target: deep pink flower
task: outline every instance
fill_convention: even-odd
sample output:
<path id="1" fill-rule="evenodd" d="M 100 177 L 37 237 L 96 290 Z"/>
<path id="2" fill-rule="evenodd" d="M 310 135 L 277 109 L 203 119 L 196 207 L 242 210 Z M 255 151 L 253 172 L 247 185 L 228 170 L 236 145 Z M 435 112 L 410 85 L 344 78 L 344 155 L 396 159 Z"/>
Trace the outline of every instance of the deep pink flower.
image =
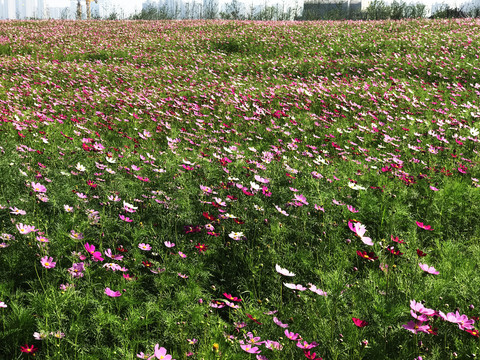
<path id="1" fill-rule="evenodd" d="M 421 222 L 416 221 L 417 226 L 418 226 L 423 229 L 431 231 L 433 231 L 433 230 L 430 225 L 426 225 Z"/>
<path id="2" fill-rule="evenodd" d="M 112 290 L 108 287 L 106 287 L 104 292 L 107 296 L 112 297 L 120 297 L 121 295 L 120 291 L 114 291 Z"/>

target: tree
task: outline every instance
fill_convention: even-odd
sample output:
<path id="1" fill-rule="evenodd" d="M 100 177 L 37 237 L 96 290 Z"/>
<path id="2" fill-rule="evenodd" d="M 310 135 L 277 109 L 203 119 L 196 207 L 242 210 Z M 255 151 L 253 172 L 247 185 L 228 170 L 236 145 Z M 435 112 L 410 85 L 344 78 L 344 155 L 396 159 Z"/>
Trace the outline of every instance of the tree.
<path id="1" fill-rule="evenodd" d="M 231 2 L 227 4 L 226 5 L 226 11 L 219 14 L 224 19 L 229 19 L 240 20 L 244 19 L 243 10 L 243 4 L 241 3 L 237 0 L 231 0 Z"/>
<path id="2" fill-rule="evenodd" d="M 217 18 L 218 14 L 218 0 L 206 0 L 204 3 L 203 13 L 203 17 L 206 19 L 213 19 Z"/>

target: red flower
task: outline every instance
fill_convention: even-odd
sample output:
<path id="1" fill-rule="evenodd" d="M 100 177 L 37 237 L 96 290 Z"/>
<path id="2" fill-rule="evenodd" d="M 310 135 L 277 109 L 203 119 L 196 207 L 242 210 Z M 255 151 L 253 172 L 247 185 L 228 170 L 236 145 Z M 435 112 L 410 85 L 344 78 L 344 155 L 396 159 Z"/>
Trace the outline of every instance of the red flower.
<path id="1" fill-rule="evenodd" d="M 148 261 L 142 261 L 142 263 L 144 266 L 144 267 L 148 268 L 152 267 L 152 263 L 151 263 Z"/>
<path id="2" fill-rule="evenodd" d="M 402 253 L 398 250 L 396 250 L 392 247 L 388 249 L 392 255 L 395 255 L 399 256 L 404 254 Z"/>
<path id="3" fill-rule="evenodd" d="M 199 253 L 206 251 L 208 248 L 205 244 L 201 244 L 199 243 L 194 247 L 198 249 Z"/>
<path id="4" fill-rule="evenodd" d="M 419 249 L 416 250 L 418 256 L 421 257 L 427 256 L 429 254 L 425 253 Z"/>
<path id="5" fill-rule="evenodd" d="M 244 224 L 244 221 L 240 219 L 235 218 L 232 220 L 238 224 Z"/>
<path id="6" fill-rule="evenodd" d="M 379 258 L 377 256 L 376 258 L 374 252 L 371 252 L 367 253 L 366 251 L 360 252 L 362 251 L 357 250 L 357 255 L 365 259 L 371 261 L 373 261 Z"/>
<path id="7" fill-rule="evenodd" d="M 34 345 L 29 346 L 28 344 L 25 344 L 25 346 L 21 346 L 21 352 L 31 354 L 35 353 L 38 349 L 39 348 L 35 348 Z"/>
<path id="8" fill-rule="evenodd" d="M 479 330 L 475 329 L 471 330 L 464 330 L 474 336 L 479 337 Z"/>
<path id="9" fill-rule="evenodd" d="M 211 215 L 206 212 L 205 213 L 204 211 L 202 215 L 206 218 L 211 221 L 219 221 L 215 216 Z"/>
<path id="10" fill-rule="evenodd" d="M 120 245 L 117 249 L 117 251 L 124 253 L 128 252 L 129 251 L 122 246 L 124 245 Z"/>
<path id="11" fill-rule="evenodd" d="M 427 328 L 428 333 L 432 334 L 433 335 L 438 335 L 437 330 L 439 329 L 437 328 L 432 328 L 430 325 L 428 329 Z"/>
<path id="12" fill-rule="evenodd" d="M 261 323 L 254 317 L 250 314 L 246 314 L 248 318 L 255 322 L 256 323 L 260 325 L 262 325 L 262 323 Z"/>
<path id="13" fill-rule="evenodd" d="M 87 184 L 93 188 L 96 188 L 98 185 L 93 182 L 94 181 L 89 180 L 88 179 Z"/>
<path id="14" fill-rule="evenodd" d="M 368 322 L 367 321 L 356 318 L 352 318 L 352 320 L 356 326 L 362 328 L 368 325 Z"/>

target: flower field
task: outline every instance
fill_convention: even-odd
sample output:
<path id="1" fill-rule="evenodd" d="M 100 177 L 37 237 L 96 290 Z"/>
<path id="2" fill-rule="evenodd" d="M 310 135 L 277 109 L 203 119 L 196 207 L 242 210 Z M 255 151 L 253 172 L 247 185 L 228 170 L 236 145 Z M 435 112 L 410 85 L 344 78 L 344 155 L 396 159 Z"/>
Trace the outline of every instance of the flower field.
<path id="1" fill-rule="evenodd" d="M 480 155 L 480 23 L 479 19 L 357 22 L 142 21 L 1 21 L 0 30 L 0 359 L 310 359 L 469 359 L 479 355 L 480 279 Z"/>

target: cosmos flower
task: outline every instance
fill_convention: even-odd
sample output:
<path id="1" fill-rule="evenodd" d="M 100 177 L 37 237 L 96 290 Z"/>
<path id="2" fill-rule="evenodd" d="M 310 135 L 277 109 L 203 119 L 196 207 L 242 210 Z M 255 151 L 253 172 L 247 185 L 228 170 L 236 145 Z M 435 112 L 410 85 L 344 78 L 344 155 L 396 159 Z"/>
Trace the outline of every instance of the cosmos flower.
<path id="1" fill-rule="evenodd" d="M 112 290 L 108 287 L 106 287 L 104 292 L 105 294 L 106 295 L 110 297 L 120 297 L 121 295 L 120 291 L 114 291 Z"/>
<path id="2" fill-rule="evenodd" d="M 296 276 L 295 275 L 294 273 L 289 271 L 286 269 L 282 268 L 277 264 L 276 263 L 275 270 L 282 275 L 290 277 Z"/>
<path id="3" fill-rule="evenodd" d="M 419 263 L 419 267 L 424 271 L 430 274 L 438 275 L 440 273 L 432 266 L 430 267 L 426 264 Z"/>
<path id="4" fill-rule="evenodd" d="M 53 262 L 53 259 L 54 258 L 45 256 L 41 258 L 41 263 L 44 268 L 49 269 L 54 268 L 56 266 L 56 262 Z"/>

